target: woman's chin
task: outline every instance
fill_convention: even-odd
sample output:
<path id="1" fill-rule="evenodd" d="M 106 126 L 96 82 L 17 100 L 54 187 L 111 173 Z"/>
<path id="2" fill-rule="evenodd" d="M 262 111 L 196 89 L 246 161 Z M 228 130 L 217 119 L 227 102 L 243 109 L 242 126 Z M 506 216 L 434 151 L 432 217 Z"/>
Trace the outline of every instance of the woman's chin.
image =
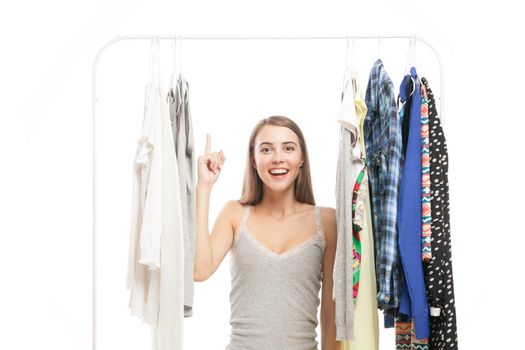
<path id="1" fill-rule="evenodd" d="M 268 182 L 266 182 L 266 187 L 270 190 L 277 192 L 279 192 L 287 190 L 292 184 L 291 184 L 286 181 L 279 182 L 281 181 L 268 180 L 270 181 Z"/>

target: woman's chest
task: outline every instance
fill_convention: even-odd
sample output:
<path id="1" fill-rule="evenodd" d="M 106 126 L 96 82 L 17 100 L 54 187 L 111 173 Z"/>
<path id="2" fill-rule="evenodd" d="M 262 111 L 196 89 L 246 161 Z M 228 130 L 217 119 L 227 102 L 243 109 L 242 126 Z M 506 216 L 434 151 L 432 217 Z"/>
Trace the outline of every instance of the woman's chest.
<path id="1" fill-rule="evenodd" d="M 265 219 L 251 215 L 243 228 L 249 237 L 270 251 L 278 255 L 291 251 L 315 239 L 319 232 L 316 226 L 315 218 L 308 215 L 303 215 L 296 218 L 283 221 Z"/>

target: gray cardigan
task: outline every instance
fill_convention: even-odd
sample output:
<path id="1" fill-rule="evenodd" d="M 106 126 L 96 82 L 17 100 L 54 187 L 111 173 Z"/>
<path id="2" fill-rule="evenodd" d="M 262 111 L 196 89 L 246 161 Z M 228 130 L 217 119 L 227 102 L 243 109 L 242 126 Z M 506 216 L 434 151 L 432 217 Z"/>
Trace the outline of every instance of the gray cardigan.
<path id="1" fill-rule="evenodd" d="M 168 95 L 168 99 L 170 110 L 170 120 L 171 120 L 180 179 L 180 189 L 183 217 L 184 241 L 184 317 L 193 316 L 194 279 L 193 281 L 195 246 L 195 210 L 196 206 L 195 189 L 195 164 L 194 143 L 189 98 L 188 83 L 183 77 L 179 76 L 175 85 L 170 91 Z"/>
<path id="2" fill-rule="evenodd" d="M 336 340 L 354 340 L 354 314 L 353 285 L 353 262 L 352 199 L 354 185 L 358 174 L 362 166 L 361 159 L 357 160 L 353 155 L 354 148 L 358 146 L 358 139 L 359 131 L 355 108 L 354 95 L 351 81 L 346 81 L 346 88 L 343 93 L 343 99 L 338 119 L 341 129 L 337 167 L 336 190 L 337 245 L 334 265 L 333 278 L 334 279 L 332 296 L 335 302 L 336 322 Z"/>

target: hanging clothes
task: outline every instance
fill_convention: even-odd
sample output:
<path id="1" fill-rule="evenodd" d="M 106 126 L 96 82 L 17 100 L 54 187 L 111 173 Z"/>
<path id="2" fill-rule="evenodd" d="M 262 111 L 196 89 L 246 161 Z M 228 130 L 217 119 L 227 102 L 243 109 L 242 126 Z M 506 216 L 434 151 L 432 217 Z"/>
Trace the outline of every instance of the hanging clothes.
<path id="1" fill-rule="evenodd" d="M 432 255 L 431 246 L 431 204 L 430 173 L 429 142 L 429 131 L 428 102 L 428 98 L 425 86 L 421 83 L 421 140 L 422 152 L 421 156 L 422 176 L 422 261 L 429 261 Z"/>
<path id="2" fill-rule="evenodd" d="M 409 74 L 404 76 L 401 84 L 402 88 L 398 95 L 397 101 L 398 107 L 398 119 L 401 126 L 402 152 L 400 163 L 400 169 L 403 169 L 404 161 L 406 154 L 408 141 L 410 113 L 412 102 L 412 92 L 414 89 L 414 82 Z M 393 308 L 395 309 L 386 310 L 384 314 L 384 328 L 395 328 L 396 330 L 401 330 L 402 334 L 395 334 L 401 338 L 403 337 L 405 326 L 397 327 L 397 322 L 401 322 L 398 312 L 398 308 Z M 403 274 L 402 267 L 401 269 L 401 274 Z M 402 170 L 399 175 L 402 176 Z"/>
<path id="3" fill-rule="evenodd" d="M 128 284 L 131 288 L 130 306 L 133 314 L 141 318 L 152 327 L 152 350 L 164 350 L 183 349 L 183 322 L 184 246 L 178 168 L 167 105 L 163 101 L 162 82 L 160 78 L 159 45 L 158 39 L 152 42 L 152 79 L 147 88 L 143 132 L 138 144 L 137 156 L 135 160 L 132 214 L 132 229 L 130 241 L 130 253 L 128 261 Z M 160 231 L 149 232 L 150 227 L 160 228 Z M 152 268 L 151 260 L 155 263 L 156 268 Z M 146 260 L 141 256 L 145 252 Z M 147 221 L 152 224 L 146 226 Z M 158 248 L 158 262 L 156 257 Z"/>
<path id="4" fill-rule="evenodd" d="M 154 350 L 167 350 L 182 349 L 183 345 L 184 291 L 184 248 L 183 225 L 183 214 L 181 203 L 179 174 L 176 155 L 173 147 L 174 141 L 166 106 L 162 112 L 163 124 L 163 141 L 165 149 L 164 156 L 163 187 L 163 229 L 161 249 L 160 289 L 159 318 L 155 329 Z M 160 96 L 167 96 L 163 92 Z"/>
<path id="5" fill-rule="evenodd" d="M 434 210 L 432 214 L 432 232 L 431 239 L 432 255 L 430 260 L 424 264 L 427 287 L 428 302 L 431 308 L 430 327 L 430 337 L 429 341 L 431 350 L 458 350 L 458 344 L 452 266 L 450 226 L 448 171 L 448 153 L 446 140 L 437 111 L 433 94 L 426 79 L 422 77 L 421 82 L 425 87 L 428 98 L 428 110 L 430 134 L 429 146 L 431 190 L 431 205 Z"/>
<path id="6" fill-rule="evenodd" d="M 343 341 L 341 345 L 341 350 L 379 350 L 379 332 L 376 293 L 377 295 L 374 259 L 374 248 L 368 178 L 368 167 L 363 165 L 360 175 L 362 174 L 361 183 L 359 177 L 354 188 L 358 187 L 356 194 L 355 207 L 353 202 L 353 206 L 352 217 L 354 230 L 358 225 L 359 229 L 358 234 L 361 248 L 360 271 L 358 290 L 356 298 L 354 298 L 354 327 L 355 339 L 351 341 Z M 361 154 L 365 154 L 365 150 L 363 126 L 367 111 L 366 105 L 360 88 L 357 79 L 353 80 L 355 90 L 354 93 L 354 101 L 359 129 L 358 139 L 360 143 L 355 147 L 359 147 Z M 366 158 L 362 160 L 366 163 Z"/>
<path id="7" fill-rule="evenodd" d="M 195 247 L 195 226 L 196 198 L 195 193 L 196 179 L 194 144 L 193 132 L 191 114 L 189 103 L 189 90 L 188 83 L 185 78 L 179 75 L 175 85 L 170 90 L 168 94 L 168 98 L 170 117 L 180 179 L 180 196 L 183 213 L 184 257 L 184 316 L 189 317 L 193 315 L 194 281 L 193 277 L 194 269 Z"/>
<path id="8" fill-rule="evenodd" d="M 422 211 L 421 190 L 422 186 L 421 155 L 421 105 L 420 84 L 416 70 L 413 66 L 410 71 L 410 78 L 413 82 L 412 99 L 410 111 L 404 110 L 404 118 L 410 117 L 409 123 L 408 140 L 405 158 L 402 163 L 403 167 L 399 191 L 398 214 L 399 250 L 404 274 L 401 297 L 399 305 L 399 314 L 407 315 L 414 323 L 416 339 L 423 339 L 429 337 L 428 310 L 423 265 L 421 257 Z M 407 88 L 406 83 L 407 79 L 403 79 L 400 89 L 400 98 L 403 103 L 410 92 Z"/>
<path id="9" fill-rule="evenodd" d="M 336 340 L 354 340 L 354 316 L 352 291 L 353 287 L 353 261 L 352 212 L 352 194 L 356 180 L 362 168 L 361 154 L 357 143 L 358 139 L 358 124 L 354 102 L 354 94 L 352 85 L 350 80 L 345 80 L 343 90 L 342 101 L 337 120 L 340 124 L 340 137 L 337 167 L 336 187 L 335 191 L 336 197 L 337 245 L 334 263 L 332 297 L 335 302 L 336 324 Z"/>
<path id="10" fill-rule="evenodd" d="M 395 325 L 395 350 L 428 350 L 429 348 L 428 338 L 417 339 L 415 335 L 414 321 L 408 321 L 401 315 L 397 317 Z"/>
<path id="11" fill-rule="evenodd" d="M 399 303 L 400 289 L 400 272 L 397 233 L 397 202 L 401 155 L 402 155 L 401 130 L 398 117 L 393 83 L 384 68 L 382 61 L 378 59 L 372 67 L 366 92 L 366 104 L 368 109 L 364 124 L 366 154 L 368 161 L 369 181 L 372 207 L 376 275 L 378 289 L 377 300 L 379 308 L 385 310 L 397 307 Z"/>
<path id="12" fill-rule="evenodd" d="M 366 161 L 361 152 L 361 162 L 363 163 L 363 167 L 359 173 L 353 188 L 352 199 L 352 214 L 353 258 L 353 297 L 354 301 L 358 298 L 360 278 L 361 262 L 362 258 L 361 233 L 363 224 L 362 219 L 363 219 L 364 203 L 365 200 L 364 195 L 366 192 L 366 188 L 368 181 L 366 166 Z"/>
<path id="13" fill-rule="evenodd" d="M 156 324 L 158 315 L 159 275 L 155 270 L 160 267 L 160 240 L 162 228 L 162 173 L 163 169 L 162 154 L 163 149 L 162 134 L 162 120 L 160 116 L 160 102 L 155 92 L 157 52 L 155 48 L 156 43 L 152 40 L 148 81 L 145 90 L 145 102 L 143 123 L 140 137 L 137 143 L 137 148 L 133 166 L 133 177 L 131 227 L 128 261 L 127 287 L 130 291 L 129 305 L 132 315 L 139 317 L 152 326 Z"/>

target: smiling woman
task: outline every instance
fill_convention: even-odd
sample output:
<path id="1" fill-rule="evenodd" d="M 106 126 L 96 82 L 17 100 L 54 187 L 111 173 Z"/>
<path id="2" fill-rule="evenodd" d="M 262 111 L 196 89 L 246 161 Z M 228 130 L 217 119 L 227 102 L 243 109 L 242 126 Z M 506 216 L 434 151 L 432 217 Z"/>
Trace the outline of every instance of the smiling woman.
<path id="1" fill-rule="evenodd" d="M 294 183 L 293 192 L 297 201 L 310 204 L 315 204 L 311 181 L 308 153 L 303 134 L 297 124 L 288 118 L 280 116 L 273 116 L 259 122 L 255 127 L 250 137 L 246 164 L 243 194 L 240 203 L 254 205 L 261 201 L 264 188 L 274 189 L 276 185 L 282 187 Z M 269 172 L 275 169 L 283 169 L 287 170 L 286 176 L 268 176 Z M 271 181 L 263 181 L 270 179 L 280 179 L 287 178 L 287 182 L 276 184 Z"/>
<path id="2" fill-rule="evenodd" d="M 323 350 L 340 349 L 340 343 L 335 340 L 335 307 L 332 297 L 332 280 L 336 241 L 335 209 L 316 206 L 312 189 L 307 147 L 301 130 L 291 119 L 281 116 L 273 116 L 262 120 L 256 125 L 250 137 L 242 195 L 240 199 L 227 201 L 217 219 L 210 235 L 208 231 L 208 208 L 211 189 L 218 177 L 225 159 L 223 152 L 210 152 L 208 137 L 205 155 L 199 157 L 199 177 L 197 187 L 197 215 L 196 230 L 195 281 L 204 281 L 214 273 L 227 253 L 231 250 L 231 315 L 230 319 L 231 329 L 230 341 L 226 348 L 231 350 L 248 349 L 317 350 L 316 329 L 318 323 L 317 312 L 321 300 L 321 340 Z M 322 283 L 322 297 L 320 301 L 319 294 Z"/>

